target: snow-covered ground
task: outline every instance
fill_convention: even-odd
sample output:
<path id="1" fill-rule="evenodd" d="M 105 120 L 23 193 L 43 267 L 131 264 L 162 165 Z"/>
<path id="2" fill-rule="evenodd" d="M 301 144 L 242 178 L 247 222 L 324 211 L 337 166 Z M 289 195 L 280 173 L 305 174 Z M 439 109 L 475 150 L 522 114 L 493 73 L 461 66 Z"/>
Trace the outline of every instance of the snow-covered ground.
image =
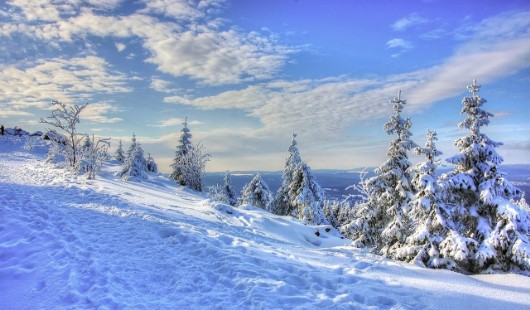
<path id="1" fill-rule="evenodd" d="M 0 135 L 0 309 L 306 309 L 530 309 L 530 278 L 523 275 L 507 274 L 469 276 L 442 270 L 430 270 L 386 259 L 349 246 L 349 240 L 343 239 L 330 226 L 306 226 L 287 217 L 276 216 L 253 207 L 233 208 L 210 201 L 204 196 L 177 186 L 160 174 L 142 183 L 121 181 L 112 176 L 119 166 L 108 164 L 97 180 L 86 180 L 82 177 L 73 177 L 44 163 L 44 148 L 39 146 L 30 151 L 23 150 L 24 137 L 15 143 Z"/>

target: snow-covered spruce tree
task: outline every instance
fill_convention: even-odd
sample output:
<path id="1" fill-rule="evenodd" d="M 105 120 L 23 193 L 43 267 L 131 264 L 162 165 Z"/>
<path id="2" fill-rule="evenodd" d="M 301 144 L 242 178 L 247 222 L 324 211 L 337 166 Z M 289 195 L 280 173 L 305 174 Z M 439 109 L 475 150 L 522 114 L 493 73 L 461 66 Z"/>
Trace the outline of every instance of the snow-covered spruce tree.
<path id="1" fill-rule="evenodd" d="M 125 180 L 147 179 L 147 164 L 145 159 L 143 150 L 140 145 L 140 144 L 136 142 L 136 138 L 134 134 L 133 134 L 131 146 L 128 148 L 127 155 L 124 166 L 120 172 L 118 172 L 117 176 Z"/>
<path id="2" fill-rule="evenodd" d="M 413 151 L 415 155 L 423 155 L 426 159 L 410 169 L 413 175 L 412 184 L 416 193 L 410 204 L 412 208 L 409 214 L 414 230 L 406 239 L 406 244 L 399 248 L 396 252 L 395 258 L 407 261 L 413 261 L 417 264 L 433 268 L 444 268 L 451 269 L 455 266 L 452 260 L 441 256 L 439 245 L 446 237 L 450 228 L 454 226 L 450 220 L 449 212 L 441 200 L 440 190 L 437 184 L 436 170 L 440 162 L 437 158 L 442 154 L 436 147 L 435 142 L 438 140 L 436 132 L 427 130 L 426 138 L 426 142 L 424 147 L 416 147 Z"/>
<path id="3" fill-rule="evenodd" d="M 234 206 L 237 204 L 237 196 L 234 190 L 233 189 L 231 182 L 231 176 L 229 171 L 228 170 L 225 174 L 224 179 L 224 183 L 223 187 L 227 197 L 227 201 L 229 205 Z"/>
<path id="4" fill-rule="evenodd" d="M 156 173 L 158 172 L 158 168 L 156 163 L 152 157 L 150 153 L 148 153 L 148 158 L 146 159 L 146 163 L 147 171 L 149 172 Z"/>
<path id="5" fill-rule="evenodd" d="M 362 187 L 368 190 L 368 200 L 356 206 L 356 218 L 343 229 L 354 241 L 354 245 L 360 247 L 367 246 L 385 256 L 394 257 L 396 249 L 403 245 L 410 230 L 410 224 L 407 214 L 410 209 L 409 203 L 413 198 L 410 174 L 408 170 L 411 166 L 407 152 L 418 146 L 410 139 L 412 135 L 410 131 L 411 123 L 410 118 L 402 119 L 401 114 L 406 101 L 401 99 L 401 91 L 399 91 L 398 96 L 391 101 L 395 113 L 384 126 L 385 133 L 389 135 L 396 135 L 395 139 L 390 142 L 390 146 L 387 152 L 388 159 L 379 167 L 375 171 L 376 175 L 366 180 Z"/>
<path id="6" fill-rule="evenodd" d="M 530 245 L 528 237 L 530 219 L 528 213 L 516 204 L 509 202 L 519 200 L 522 192 L 512 185 L 498 169 L 503 160 L 495 149 L 503 143 L 493 141 L 481 132 L 481 127 L 489 125 L 489 117 L 494 116 L 482 108 L 486 100 L 478 95 L 480 87 L 475 80 L 468 88 L 472 97 L 465 97 L 462 101 L 463 107 L 461 113 L 467 116 L 465 120 L 459 124 L 459 128 L 469 130 L 468 135 L 453 141 L 460 153 L 446 160 L 454 166 L 453 171 L 441 176 L 447 206 L 451 206 L 452 219 L 455 223 L 455 228 L 440 245 L 441 255 L 455 260 L 458 271 L 472 273 L 497 270 L 508 271 L 520 268 L 530 271 Z"/>
<path id="7" fill-rule="evenodd" d="M 308 224 L 318 225 L 325 224 L 329 224 L 324 215 L 323 207 L 325 199 L 324 192 L 311 171 L 310 167 L 303 161 L 298 164 L 293 172 L 292 178 L 292 182 L 289 187 L 289 196 L 291 199 L 291 206 L 293 206 L 293 213 L 301 221 Z"/>
<path id="8" fill-rule="evenodd" d="M 81 106 L 75 105 L 68 105 L 54 99 L 51 104 L 53 108 L 51 115 L 45 119 L 41 118 L 40 122 L 54 127 L 60 129 L 66 133 L 65 145 L 58 148 L 64 153 L 67 169 L 77 172 L 79 167 L 78 161 L 80 152 L 79 148 L 83 140 L 84 136 L 77 133 L 77 125 L 80 121 L 80 115 L 89 103 Z"/>
<path id="9" fill-rule="evenodd" d="M 282 184 L 272 204 L 272 211 L 277 214 L 284 215 L 293 215 L 303 222 L 309 224 L 327 224 L 323 210 L 323 206 L 325 198 L 324 193 L 310 169 L 308 165 L 302 161 L 297 147 L 296 134 L 293 134 L 292 144 L 289 148 L 289 154 L 284 171 Z"/>
<path id="10" fill-rule="evenodd" d="M 244 186 L 241 197 L 239 202 L 240 206 L 246 204 L 255 206 L 260 208 L 266 210 L 270 211 L 270 204 L 273 198 L 270 190 L 266 182 L 262 178 L 258 172 L 254 177 L 249 183 Z"/>
<path id="11" fill-rule="evenodd" d="M 169 177 L 180 185 L 184 186 L 188 186 L 188 182 L 183 170 L 183 165 L 184 157 L 193 149 L 193 145 L 191 140 L 192 136 L 188 127 L 187 116 L 184 123 L 183 122 L 184 127 L 182 128 L 174 159 L 170 167 L 172 168 L 172 172 Z"/>
<path id="12" fill-rule="evenodd" d="M 123 148 L 121 139 L 120 138 L 118 147 L 116 150 L 114 154 L 114 159 L 120 162 L 124 163 L 125 161 L 125 156 L 123 152 Z"/>
<path id="13" fill-rule="evenodd" d="M 295 169 L 300 162 L 301 164 L 301 158 L 297 146 L 296 138 L 296 134 L 293 132 L 292 142 L 288 150 L 289 154 L 286 160 L 284 170 L 282 176 L 282 183 L 275 196 L 271 204 L 271 212 L 275 214 L 282 215 L 287 215 L 291 213 L 293 208 L 291 205 L 291 197 L 289 197 L 289 188 L 292 181 L 292 176 Z"/>

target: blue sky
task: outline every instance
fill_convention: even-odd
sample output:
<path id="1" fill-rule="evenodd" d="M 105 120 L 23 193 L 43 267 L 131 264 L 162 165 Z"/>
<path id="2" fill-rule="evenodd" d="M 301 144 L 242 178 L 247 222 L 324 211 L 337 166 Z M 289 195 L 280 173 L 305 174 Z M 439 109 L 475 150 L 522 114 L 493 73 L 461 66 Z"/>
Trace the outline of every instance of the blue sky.
<path id="1" fill-rule="evenodd" d="M 100 0 L 52 1 L 20 0 L 0 3 L 0 123 L 32 130 L 45 129 L 37 120 L 49 114 L 49 103 L 54 99 L 80 104 L 90 102 L 82 117 L 81 131 L 128 142 L 133 131 L 146 152 L 151 152 L 162 170 L 166 171 L 175 151 L 181 125 L 187 115 L 194 142 L 201 142 L 212 156 L 208 171 L 241 170 L 282 170 L 293 131 L 297 133 L 302 158 L 313 168 L 350 168 L 379 165 L 384 159 L 390 137 L 384 134 L 383 125 L 393 112 L 390 101 L 400 89 L 407 102 L 403 115 L 412 117 L 414 141 L 422 146 L 426 129 L 437 130 L 444 159 L 457 153 L 451 141 L 467 133 L 458 129 L 462 97 L 467 95 L 466 87 L 475 77 L 482 86 L 480 94 L 489 101 L 484 107 L 496 115 L 482 132 L 506 144 L 498 150 L 508 164 L 530 163 L 530 4 L 526 1 L 331 1 L 285 0 L 250 1 Z"/>

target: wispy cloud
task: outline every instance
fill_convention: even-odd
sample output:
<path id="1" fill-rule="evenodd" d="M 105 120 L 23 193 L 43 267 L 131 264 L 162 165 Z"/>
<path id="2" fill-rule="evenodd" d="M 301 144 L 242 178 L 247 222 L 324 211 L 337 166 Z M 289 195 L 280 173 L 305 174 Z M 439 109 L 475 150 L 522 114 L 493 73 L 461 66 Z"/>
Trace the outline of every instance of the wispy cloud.
<path id="1" fill-rule="evenodd" d="M 172 88 L 170 82 L 156 77 L 152 77 L 150 85 L 150 88 L 156 91 L 161 92 L 168 93 L 175 92 L 175 89 Z"/>
<path id="2" fill-rule="evenodd" d="M 16 66 L 8 66 L 0 70 L 0 87 L 2 94 L 0 101 L 0 108 L 9 107 L 17 109 L 24 109 L 30 107 L 47 108 L 51 100 L 58 100 L 66 102 L 91 101 L 95 94 L 109 94 L 132 91 L 126 84 L 127 77 L 119 72 L 112 71 L 106 61 L 101 58 L 92 56 L 67 59 L 55 59 L 40 60 L 32 66 L 25 68 L 20 68 Z"/>
<path id="3" fill-rule="evenodd" d="M 184 122 L 185 122 L 185 119 L 179 118 L 168 118 L 170 119 L 161 120 L 158 124 L 150 125 L 148 126 L 153 127 L 182 127 Z M 188 124 L 190 126 L 195 126 L 200 125 L 203 123 L 202 122 L 194 120 L 193 121 L 189 121 Z"/>
<path id="4" fill-rule="evenodd" d="M 83 110 L 82 114 L 82 118 L 89 121 L 99 123 L 114 123 L 122 121 L 122 119 L 118 117 L 108 117 L 107 114 L 118 114 L 123 111 L 116 106 L 109 103 L 104 103 L 101 102 L 97 103 L 91 103 Z"/>
<path id="5" fill-rule="evenodd" d="M 413 46 L 411 42 L 410 44 L 410 42 L 400 38 L 395 38 L 390 40 L 389 39 L 386 44 L 388 48 L 392 48 L 411 49 Z"/>
<path id="6" fill-rule="evenodd" d="M 28 116 L 32 115 L 30 113 L 18 110 L 2 110 L 0 114 L 1 119 L 2 118 L 5 118 L 17 116 Z"/>
<path id="7" fill-rule="evenodd" d="M 25 1 L 17 7 L 25 14 L 25 19 L 4 23 L 0 28 L 0 35 L 9 36 L 15 33 L 23 34 L 47 42 L 72 42 L 83 39 L 88 35 L 103 37 L 128 38 L 138 38 L 142 40 L 144 48 L 148 50 L 151 56 L 145 59 L 146 62 L 154 64 L 159 71 L 178 77 L 185 76 L 208 85 L 216 85 L 231 84 L 272 78 L 284 65 L 290 54 L 296 52 L 297 48 L 281 45 L 272 34 L 265 36 L 255 32 L 246 33 L 230 29 L 221 29 L 223 22 L 215 18 L 215 13 L 221 1 L 201 1 L 197 3 L 185 1 L 170 2 L 164 1 L 146 1 L 146 8 L 128 15 L 116 17 L 94 12 L 94 8 L 69 5 L 69 15 L 60 14 L 58 7 L 46 2 L 34 6 L 30 1 Z M 157 13 L 174 19 L 171 20 L 156 18 Z M 40 19 L 40 23 L 30 22 L 38 16 L 48 16 Z M 96 1 L 103 5 L 106 1 Z M 41 14 L 40 9 L 47 12 Z M 123 47 L 117 45 L 118 50 Z"/>
<path id="8" fill-rule="evenodd" d="M 421 16 L 417 13 L 413 13 L 409 15 L 398 20 L 394 23 L 391 26 L 393 30 L 398 31 L 403 31 L 407 29 L 416 25 L 423 24 L 429 22 L 429 20 Z"/>
<path id="9" fill-rule="evenodd" d="M 412 43 L 403 39 L 399 38 L 395 38 L 386 42 L 386 44 L 387 48 L 394 49 L 398 50 L 398 52 L 394 54 L 392 54 L 392 57 L 397 57 L 399 56 L 406 51 L 407 51 L 413 48 L 413 47 Z"/>

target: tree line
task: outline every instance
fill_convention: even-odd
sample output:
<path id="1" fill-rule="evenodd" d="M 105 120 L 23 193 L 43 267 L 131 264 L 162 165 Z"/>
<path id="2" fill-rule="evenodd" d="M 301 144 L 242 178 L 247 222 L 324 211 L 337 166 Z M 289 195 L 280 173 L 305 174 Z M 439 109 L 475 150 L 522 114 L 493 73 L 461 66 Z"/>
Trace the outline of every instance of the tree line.
<path id="1" fill-rule="evenodd" d="M 294 133 L 282 175 L 282 184 L 274 195 L 258 173 L 244 188 L 241 197 L 237 197 L 231 185 L 229 172 L 225 175 L 224 184 L 211 187 L 207 193 L 212 199 L 231 205 L 253 205 L 278 215 L 290 215 L 309 225 L 333 225 L 357 247 L 367 247 L 373 252 L 387 257 L 433 268 L 443 268 L 465 273 L 530 270 L 529 209 L 520 190 L 511 184 L 506 175 L 497 169 L 504 159 L 495 150 L 503 144 L 492 140 L 480 130 L 489 124 L 492 114 L 483 109 L 486 100 L 479 96 L 480 85 L 475 81 L 467 87 L 471 95 L 463 98 L 461 112 L 466 118 L 457 126 L 468 131 L 466 135 L 453 142 L 459 153 L 446 159 L 453 167 L 452 171 L 440 175 L 437 171 L 442 153 L 436 148 L 437 132 L 427 130 L 425 145 L 419 146 L 411 138 L 412 119 L 401 117 L 407 101 L 401 98 L 401 91 L 392 101 L 394 113 L 384 126 L 385 133 L 392 137 L 387 152 L 387 159 L 375 171 L 375 176 L 367 178 L 364 172 L 359 183 L 352 186 L 358 191 L 357 200 L 330 201 L 325 199 L 324 193 L 308 165 L 301 158 Z M 66 135 L 56 134 L 47 159 L 52 162 L 61 153 L 70 170 L 89 174 L 88 178 L 94 178 L 107 156 L 108 139 L 95 140 L 76 132 L 79 115 L 85 106 L 69 107 L 55 100 L 51 117 L 40 121 L 65 131 Z M 202 192 L 202 180 L 210 155 L 205 153 L 202 144 L 192 144 L 192 136 L 186 119 L 180 135 L 169 177 L 180 185 Z M 125 180 L 146 179 L 147 173 L 159 171 L 150 154 L 147 159 L 134 135 L 128 151 L 124 154 L 121 142 L 113 157 L 124 164 L 117 176 Z M 424 157 L 423 161 L 416 165 L 411 165 L 409 153 Z"/>

